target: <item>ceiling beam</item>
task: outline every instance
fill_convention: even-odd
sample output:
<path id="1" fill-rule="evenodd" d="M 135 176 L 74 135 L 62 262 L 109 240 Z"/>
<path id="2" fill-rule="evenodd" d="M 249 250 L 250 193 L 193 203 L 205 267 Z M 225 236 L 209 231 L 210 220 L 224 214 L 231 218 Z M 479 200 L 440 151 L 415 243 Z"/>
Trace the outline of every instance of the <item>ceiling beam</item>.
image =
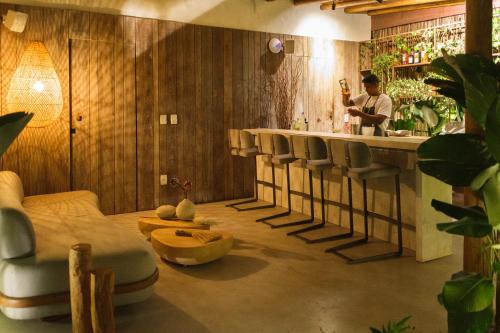
<path id="1" fill-rule="evenodd" d="M 358 5 L 375 4 L 380 3 L 376 0 L 345 0 L 341 2 L 337 1 L 335 7 L 336 9 L 340 8 L 344 8 L 349 6 Z M 332 6 L 334 2 L 335 1 L 326 1 L 321 4 L 320 7 L 321 10 L 333 10 Z"/>
<path id="2" fill-rule="evenodd" d="M 356 5 L 350 6 L 344 9 L 345 13 L 352 14 L 367 13 L 368 11 L 372 11 L 382 9 L 411 6 L 416 5 L 421 5 L 430 4 L 448 1 L 449 0 L 395 0 L 391 1 L 384 1 L 382 4 L 378 3 L 360 5 Z"/>
<path id="3" fill-rule="evenodd" d="M 409 11 L 426 9 L 433 8 L 449 6 L 458 5 L 464 4 L 465 0 L 442 0 L 444 1 L 434 3 L 415 5 L 387 8 L 367 11 L 367 15 L 373 16 L 393 13 L 400 12 L 405 12 Z"/>
<path id="4" fill-rule="evenodd" d="M 325 1 L 323 0 L 294 0 L 294 4 L 295 6 L 314 3 Z"/>

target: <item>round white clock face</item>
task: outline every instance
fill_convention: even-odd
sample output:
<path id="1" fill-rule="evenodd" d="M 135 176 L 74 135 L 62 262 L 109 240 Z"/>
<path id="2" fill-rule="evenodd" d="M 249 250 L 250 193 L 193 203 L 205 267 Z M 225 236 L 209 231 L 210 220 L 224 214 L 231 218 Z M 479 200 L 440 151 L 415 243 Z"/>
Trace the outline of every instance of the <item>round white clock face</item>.
<path id="1" fill-rule="evenodd" d="M 269 42 L 268 47 L 271 52 L 276 54 L 282 51 L 283 49 L 283 45 L 281 41 L 277 38 L 272 38 Z"/>

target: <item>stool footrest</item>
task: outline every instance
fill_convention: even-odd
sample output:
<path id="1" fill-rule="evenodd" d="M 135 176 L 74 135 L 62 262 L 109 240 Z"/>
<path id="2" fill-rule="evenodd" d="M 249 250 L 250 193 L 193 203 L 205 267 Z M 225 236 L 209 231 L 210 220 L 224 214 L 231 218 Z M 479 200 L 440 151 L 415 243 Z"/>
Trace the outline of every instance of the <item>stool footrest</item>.
<path id="1" fill-rule="evenodd" d="M 227 203 L 226 207 L 236 208 L 234 206 L 245 204 L 256 202 L 259 200 L 257 198 L 253 198 L 253 199 L 246 200 L 237 202 L 236 203 L 228 204 Z"/>
<path id="2" fill-rule="evenodd" d="M 288 227 L 293 226 L 300 225 L 308 223 L 312 223 L 310 219 L 306 220 L 303 220 L 291 222 L 280 224 L 275 224 L 271 223 L 266 220 L 264 220 L 261 222 L 268 225 L 273 229 L 285 227 Z"/>
<path id="3" fill-rule="evenodd" d="M 342 239 L 349 238 L 353 236 L 353 232 L 346 232 L 348 233 L 344 233 L 326 237 L 322 238 L 314 239 L 306 239 L 306 242 L 311 244 L 315 243 L 319 243 L 337 240 Z"/>
<path id="4" fill-rule="evenodd" d="M 263 222 L 267 220 L 274 219 L 286 216 L 289 216 L 291 213 L 291 211 L 288 211 L 281 213 L 266 217 L 255 220 L 258 222 Z"/>
<path id="5" fill-rule="evenodd" d="M 340 252 L 338 252 L 346 249 L 356 247 L 368 243 L 368 238 L 364 238 L 359 240 L 327 249 L 325 252 L 334 254 L 346 260 L 350 264 L 355 264 L 373 261 L 388 259 L 396 257 L 400 257 L 402 254 L 402 249 L 395 252 L 391 252 L 377 255 L 358 258 L 354 258 L 346 255 Z"/>
<path id="6" fill-rule="evenodd" d="M 271 204 L 267 204 L 265 205 L 257 206 L 245 208 L 234 207 L 230 207 L 235 209 L 239 212 L 249 211 L 262 209 L 273 208 L 277 206 L 272 204 Z"/>
<path id="7" fill-rule="evenodd" d="M 300 234 L 306 232 L 316 230 L 324 227 L 325 225 L 325 223 L 320 223 L 315 225 L 314 225 L 304 228 L 297 230 L 292 231 L 286 234 L 289 236 L 293 235 L 297 237 L 306 240 L 300 236 Z"/>

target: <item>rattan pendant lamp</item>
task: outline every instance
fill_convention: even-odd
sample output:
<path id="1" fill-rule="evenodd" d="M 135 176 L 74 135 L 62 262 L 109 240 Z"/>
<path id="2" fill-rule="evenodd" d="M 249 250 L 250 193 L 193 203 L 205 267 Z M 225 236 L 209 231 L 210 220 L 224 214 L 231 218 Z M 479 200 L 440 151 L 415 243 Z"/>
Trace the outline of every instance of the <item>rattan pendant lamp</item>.
<path id="1" fill-rule="evenodd" d="M 27 127 L 45 127 L 57 120 L 61 113 L 63 106 L 63 101 L 60 82 L 51 58 L 43 42 L 39 41 L 30 41 L 12 78 L 7 96 L 7 107 L 8 113 L 23 111 L 34 114 L 33 118 Z"/>

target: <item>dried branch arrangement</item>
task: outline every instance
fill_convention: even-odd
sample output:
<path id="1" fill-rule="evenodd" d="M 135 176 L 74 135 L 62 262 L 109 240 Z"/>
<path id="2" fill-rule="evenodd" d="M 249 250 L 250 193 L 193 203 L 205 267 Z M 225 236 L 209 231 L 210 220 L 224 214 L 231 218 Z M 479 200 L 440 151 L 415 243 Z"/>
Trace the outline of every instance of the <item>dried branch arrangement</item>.
<path id="1" fill-rule="evenodd" d="M 274 76 L 271 76 L 267 82 L 266 91 L 270 96 L 270 103 L 276 117 L 277 127 L 281 129 L 290 129 L 292 124 L 295 108 L 296 99 L 299 87 L 299 83 L 303 72 L 303 59 L 298 59 L 294 62 L 291 56 L 289 59 L 285 59 L 284 63 L 278 70 Z"/>

